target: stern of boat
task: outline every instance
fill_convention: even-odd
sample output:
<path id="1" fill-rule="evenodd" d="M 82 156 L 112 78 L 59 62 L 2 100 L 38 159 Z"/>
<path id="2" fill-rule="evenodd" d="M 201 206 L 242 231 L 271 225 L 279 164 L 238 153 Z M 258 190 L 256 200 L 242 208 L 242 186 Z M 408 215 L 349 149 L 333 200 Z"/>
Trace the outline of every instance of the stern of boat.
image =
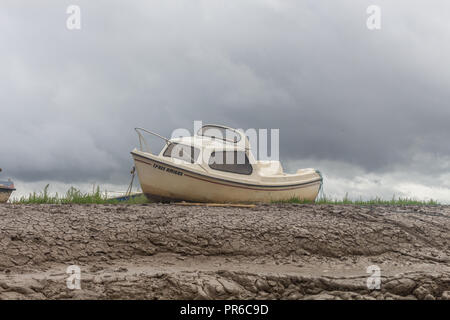
<path id="1" fill-rule="evenodd" d="M 0 203 L 6 203 L 9 199 L 12 193 L 15 189 L 4 188 L 0 188 Z"/>

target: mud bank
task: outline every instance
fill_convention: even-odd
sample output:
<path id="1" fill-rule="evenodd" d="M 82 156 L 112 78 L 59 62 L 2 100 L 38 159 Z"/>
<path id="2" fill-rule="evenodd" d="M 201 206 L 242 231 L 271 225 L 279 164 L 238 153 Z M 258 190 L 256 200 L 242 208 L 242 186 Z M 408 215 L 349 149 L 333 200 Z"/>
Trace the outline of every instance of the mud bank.
<path id="1" fill-rule="evenodd" d="M 7 205 L 0 205 L 0 299 L 66 299 L 70 298 L 133 299 L 347 299 L 450 299 L 450 206 L 430 206 L 366 207 L 331 205 L 263 205 L 252 208 L 189 207 L 156 204 L 128 206 L 104 205 Z M 81 269 L 81 290 L 71 290 L 66 287 L 66 267 L 77 264 Z M 371 265 L 379 266 L 381 274 L 381 290 L 368 290 L 366 268 Z"/>

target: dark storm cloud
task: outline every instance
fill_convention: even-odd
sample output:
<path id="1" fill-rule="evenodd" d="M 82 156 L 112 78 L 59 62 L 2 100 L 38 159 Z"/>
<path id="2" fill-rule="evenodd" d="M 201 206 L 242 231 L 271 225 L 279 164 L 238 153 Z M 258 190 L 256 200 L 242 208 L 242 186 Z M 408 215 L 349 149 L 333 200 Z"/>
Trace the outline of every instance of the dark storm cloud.
<path id="1" fill-rule="evenodd" d="M 2 126 L 0 164 L 12 176 L 23 181 L 55 180 L 70 183 L 80 181 L 124 182 L 131 163 L 129 152 L 138 143 L 133 131 L 134 126 L 147 127 L 168 136 L 177 127 L 192 128 L 194 119 L 243 128 L 280 128 L 281 156 L 287 160 L 308 158 L 349 164 L 369 172 L 386 172 L 404 166 L 419 172 L 438 174 L 449 171 L 448 160 L 450 156 L 449 102 L 450 70 L 448 66 L 450 29 L 447 17 L 450 5 L 443 1 L 377 1 L 382 11 L 382 29 L 370 32 L 366 27 L 366 8 L 372 1 L 128 1 L 75 1 L 7 1 L 2 3 L 0 13 L 0 90 Z M 65 9 L 72 3 L 81 7 L 82 30 L 67 31 Z M 436 160 L 437 165 L 415 160 L 417 155 Z"/>

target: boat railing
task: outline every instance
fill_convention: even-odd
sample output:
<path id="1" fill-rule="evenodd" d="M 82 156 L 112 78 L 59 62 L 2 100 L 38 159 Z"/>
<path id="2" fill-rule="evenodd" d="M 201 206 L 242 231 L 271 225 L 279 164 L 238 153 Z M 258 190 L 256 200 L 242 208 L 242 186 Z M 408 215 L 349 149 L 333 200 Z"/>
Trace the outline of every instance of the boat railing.
<path id="1" fill-rule="evenodd" d="M 150 147 L 149 147 L 145 138 L 142 133 L 143 132 L 157 137 L 165 141 L 165 142 L 168 146 L 171 142 L 168 138 L 162 136 L 156 133 L 143 128 L 138 127 L 134 129 L 137 133 L 139 138 L 139 143 L 140 149 L 138 150 L 145 152 L 152 153 Z M 144 148 L 145 146 L 145 150 Z"/>
<path id="2" fill-rule="evenodd" d="M 198 130 L 197 135 L 201 136 L 212 137 L 223 140 L 224 141 L 233 143 L 237 143 L 242 140 L 243 136 L 244 137 L 242 133 L 237 130 L 233 128 L 221 125 L 211 124 L 208 124 L 204 125 Z M 212 136 L 204 133 L 208 131 L 208 129 L 215 129 L 219 130 L 222 135 L 216 136 Z M 235 135 L 232 139 L 228 139 L 226 132 L 231 132 L 235 134 Z"/>
<path id="3" fill-rule="evenodd" d="M 239 145 L 243 147 L 248 150 L 250 149 L 249 141 L 246 135 L 240 130 L 225 126 L 221 125 L 211 124 L 205 124 L 195 133 L 199 136 L 207 137 L 221 140 L 225 142 L 232 143 Z M 209 129 L 214 129 L 218 130 L 219 135 L 206 134 Z M 227 132 L 233 133 L 232 140 L 227 134 Z"/>
<path id="4" fill-rule="evenodd" d="M 150 147 L 149 147 L 145 138 L 142 133 L 143 132 L 157 137 L 165 141 L 166 145 L 168 145 L 174 143 L 167 138 L 160 135 L 156 133 L 143 128 L 138 127 L 134 129 L 137 133 L 139 138 L 140 151 L 147 152 L 152 154 Z M 208 171 L 203 164 L 199 163 L 197 163 L 205 172 L 209 172 Z M 196 163 L 196 162 L 192 155 L 190 155 L 192 163 Z M 145 150 L 144 148 L 145 145 Z"/>

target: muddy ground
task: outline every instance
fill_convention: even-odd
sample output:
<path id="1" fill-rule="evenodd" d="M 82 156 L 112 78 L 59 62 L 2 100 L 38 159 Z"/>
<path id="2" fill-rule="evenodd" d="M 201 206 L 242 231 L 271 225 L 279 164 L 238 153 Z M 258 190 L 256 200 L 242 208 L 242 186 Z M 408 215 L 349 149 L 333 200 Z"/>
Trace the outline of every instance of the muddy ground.
<path id="1" fill-rule="evenodd" d="M 0 299 L 264 299 L 450 299 L 450 206 L 384 206 L 368 207 L 333 205 L 263 205 L 251 208 L 191 207 L 157 204 L 139 205 L 20 205 L 0 204 Z M 81 290 L 69 290 L 66 285 L 68 265 L 78 265 L 81 270 Z M 379 290 L 367 288 L 367 266 L 378 265 L 381 274 Z"/>

